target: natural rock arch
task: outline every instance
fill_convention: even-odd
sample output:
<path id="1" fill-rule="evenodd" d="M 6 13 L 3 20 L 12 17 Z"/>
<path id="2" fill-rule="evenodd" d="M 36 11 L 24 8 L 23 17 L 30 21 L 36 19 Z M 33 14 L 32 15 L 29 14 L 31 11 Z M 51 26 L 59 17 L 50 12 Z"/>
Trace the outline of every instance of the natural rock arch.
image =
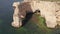
<path id="1" fill-rule="evenodd" d="M 50 2 L 50 1 L 39 1 L 38 3 L 37 1 L 31 1 L 32 2 L 24 1 L 20 3 L 20 2 L 15 2 L 13 3 L 13 6 L 15 6 L 16 7 L 14 12 L 17 12 L 18 11 L 19 13 L 13 15 L 14 16 L 13 18 L 15 17 L 18 17 L 19 18 L 13 19 L 15 23 L 17 23 L 15 22 L 17 19 L 18 25 L 15 24 L 15 25 L 11 25 L 16 27 L 20 27 L 22 25 L 22 22 L 21 22 L 22 21 L 21 18 L 25 17 L 26 14 L 26 11 L 32 11 L 32 12 L 35 12 L 35 10 L 39 9 L 41 11 L 41 16 L 44 17 L 46 19 L 46 25 L 47 25 L 47 27 L 49 27 L 49 28 L 55 28 L 55 26 L 57 25 L 57 20 L 56 20 L 56 11 L 59 9 L 60 10 L 59 8 L 60 8 L 60 6 L 56 2 Z M 19 16 L 14 16 L 14 15 L 20 15 L 20 17 Z M 20 23 L 20 26 L 19 26 L 19 23 Z M 14 3 L 16 3 L 15 5 Z M 59 6 L 59 7 L 58 6 Z M 16 26 L 15 25 L 16 25 Z"/>

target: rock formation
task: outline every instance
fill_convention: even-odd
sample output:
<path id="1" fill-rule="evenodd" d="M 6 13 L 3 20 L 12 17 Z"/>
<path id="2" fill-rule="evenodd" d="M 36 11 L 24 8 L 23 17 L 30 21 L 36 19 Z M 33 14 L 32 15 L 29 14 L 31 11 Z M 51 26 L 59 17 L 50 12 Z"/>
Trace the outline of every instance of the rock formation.
<path id="1" fill-rule="evenodd" d="M 43 1 L 31 0 L 33 1 L 29 0 L 31 1 L 25 0 L 21 2 L 14 2 L 13 5 L 15 7 L 14 12 L 13 19 L 12 26 L 17 27 L 23 26 L 22 25 L 22 17 L 23 19 L 26 15 L 26 11 L 31 12 L 35 12 L 36 10 L 40 10 L 41 11 L 40 15 L 41 13 L 41 16 L 45 18 L 47 27 L 52 28 L 56 28 L 54 27 L 58 24 L 60 25 L 60 23 L 58 23 L 56 22 L 60 22 L 60 16 L 58 16 L 58 13 L 60 15 L 59 13 L 60 11 L 59 12 L 60 8 L 60 2 L 53 2 L 47 1 Z"/>
<path id="2" fill-rule="evenodd" d="M 17 28 L 21 26 L 22 25 L 20 19 L 18 15 L 19 14 L 19 10 L 18 6 L 20 5 L 20 2 L 14 2 L 13 4 L 14 10 L 13 19 L 12 26 L 17 27 Z"/>

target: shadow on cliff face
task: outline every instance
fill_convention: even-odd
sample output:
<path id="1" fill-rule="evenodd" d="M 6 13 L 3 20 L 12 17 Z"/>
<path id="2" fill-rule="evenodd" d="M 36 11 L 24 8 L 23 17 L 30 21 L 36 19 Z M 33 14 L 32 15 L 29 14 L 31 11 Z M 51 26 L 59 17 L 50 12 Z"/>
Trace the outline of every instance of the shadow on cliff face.
<path id="1" fill-rule="evenodd" d="M 24 26 L 27 22 L 28 24 L 28 21 L 32 18 L 33 14 L 33 12 L 30 4 L 28 3 L 30 2 L 24 2 L 20 4 L 19 7 L 19 18 L 22 14 L 25 18 L 22 20 L 22 26 Z"/>

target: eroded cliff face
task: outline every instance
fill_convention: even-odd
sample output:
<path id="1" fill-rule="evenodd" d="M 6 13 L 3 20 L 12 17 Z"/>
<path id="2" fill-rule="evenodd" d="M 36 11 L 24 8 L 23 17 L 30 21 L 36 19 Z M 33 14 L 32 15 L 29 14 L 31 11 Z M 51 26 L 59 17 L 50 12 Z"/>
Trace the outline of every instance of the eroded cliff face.
<path id="1" fill-rule="evenodd" d="M 11 25 L 18 28 L 22 25 L 18 14 L 19 14 L 19 10 L 18 6 L 20 5 L 20 2 L 14 2 L 13 4 L 14 10 L 13 19 L 13 23 L 12 21 Z"/>
<path id="2" fill-rule="evenodd" d="M 58 2 L 50 2 L 50 1 L 39 1 L 39 2 L 35 0 L 32 1 L 30 0 L 29 2 L 28 0 L 24 0 L 24 1 L 22 1 L 21 3 L 18 4 L 18 2 L 17 3 L 16 2 L 13 3 L 13 4 L 16 8 L 14 9 L 15 11 L 14 11 L 13 20 L 15 21 L 13 23 L 15 22 L 15 24 L 12 24 L 12 27 L 14 25 L 14 27 L 19 27 L 22 26 L 22 19 L 21 18 L 24 18 L 26 16 L 26 11 L 28 11 L 28 12 L 35 12 L 36 10 L 40 10 L 41 12 L 40 15 L 45 18 L 47 27 L 49 27 L 49 28 L 55 28 L 56 25 L 59 24 L 57 23 L 58 19 L 59 19 L 60 22 L 60 19 L 59 18 L 60 18 L 60 16 L 57 16 L 59 14 L 60 15 L 59 13 L 60 12 L 60 6 Z M 15 5 L 14 3 L 16 3 Z M 59 18 L 56 17 L 59 17 Z M 17 12 L 19 12 L 17 13 Z M 17 25 L 17 24 L 19 24 Z M 16 13 L 15 13 L 16 12 Z M 17 24 L 16 24 L 17 23 Z M 59 23 L 60 24 L 60 23 Z M 20 25 L 21 24 L 21 25 Z"/>
<path id="3" fill-rule="evenodd" d="M 14 2 L 13 4 L 14 10 L 13 19 L 12 26 L 19 28 L 21 25 L 22 27 L 22 19 L 25 18 L 26 14 L 26 13 L 31 12 L 33 12 L 31 8 L 31 5 L 29 3 L 31 2 L 20 2 L 22 3 L 18 2 Z"/>

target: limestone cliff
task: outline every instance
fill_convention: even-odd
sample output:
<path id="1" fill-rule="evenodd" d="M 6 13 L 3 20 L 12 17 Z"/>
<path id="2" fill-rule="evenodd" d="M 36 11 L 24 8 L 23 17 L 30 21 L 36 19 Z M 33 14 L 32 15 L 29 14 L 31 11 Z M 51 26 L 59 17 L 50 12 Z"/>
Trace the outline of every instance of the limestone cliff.
<path id="1" fill-rule="evenodd" d="M 41 12 L 40 11 L 41 16 L 45 18 L 47 27 L 51 28 L 55 28 L 55 27 L 58 23 L 57 22 L 58 18 L 56 17 L 59 17 L 60 18 L 60 17 L 56 15 L 59 14 L 60 16 L 59 11 L 60 13 L 60 2 L 56 2 L 44 1 L 31 0 L 27 1 L 29 0 L 25 0 L 21 2 L 15 2 L 14 1 L 13 6 L 17 8 L 14 9 L 13 21 L 14 20 L 12 23 L 12 26 L 16 27 L 20 27 L 22 24 L 22 19 L 20 19 L 26 16 L 26 11 L 30 12 L 29 11 L 35 12 L 36 10 L 40 10 Z M 58 13 L 57 14 L 57 12 L 58 12 Z M 59 24 L 60 26 L 60 23 Z M 60 19 L 59 19 L 59 20 L 60 20 Z"/>

